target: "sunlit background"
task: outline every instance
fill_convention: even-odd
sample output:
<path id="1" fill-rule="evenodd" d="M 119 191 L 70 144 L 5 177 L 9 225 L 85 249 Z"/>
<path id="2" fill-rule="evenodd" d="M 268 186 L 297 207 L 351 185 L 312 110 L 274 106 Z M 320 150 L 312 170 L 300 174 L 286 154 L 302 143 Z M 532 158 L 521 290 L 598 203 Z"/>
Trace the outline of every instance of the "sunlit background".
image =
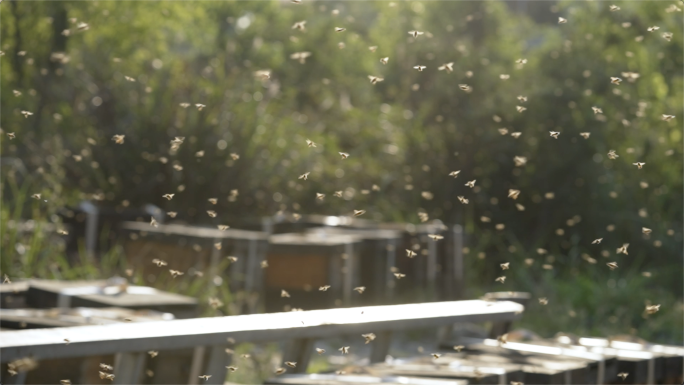
<path id="1" fill-rule="evenodd" d="M 100 238 L 105 247 L 97 256 L 85 255 L 83 242 L 58 233 L 70 210 L 86 199 L 104 208 L 139 209 L 150 203 L 178 215 L 164 222 L 260 230 L 262 217 L 281 213 L 342 215 L 366 209 L 363 218 L 380 222 L 439 222 L 464 226 L 465 296 L 471 299 L 491 290 L 530 291 L 533 300 L 519 325 L 547 337 L 559 331 L 600 336 L 627 334 L 662 343 L 682 344 L 682 158 L 683 52 L 681 3 L 653 1 L 616 2 L 620 11 L 611 11 L 607 2 L 394 1 L 356 2 L 304 0 L 300 5 L 285 1 L 177 2 L 4 1 L 0 7 L 2 127 L 2 273 L 12 278 L 93 279 L 125 274 L 125 250 L 105 233 Z M 201 298 L 206 315 L 231 314 L 231 291 L 219 291 L 224 305 L 215 311 L 208 306 L 203 286 L 188 277 L 155 281 L 136 274 L 132 282 Z M 504 262 L 511 262 L 505 283 L 495 282 Z M 646 304 L 661 304 L 658 314 L 644 315 Z M 171 147 L 174 137 L 186 138 L 176 151 Z M 18 231 L 18 222 L 33 225 L 32 231 Z M 78 250 L 67 251 L 67 242 L 81 242 Z M 521 191 L 517 199 L 508 198 L 510 188 Z M 628 255 L 615 251 L 629 242 Z M 548 297 L 548 306 L 537 304 L 538 297 Z M 618 262 L 619 268 L 611 271 L 607 262 Z M 216 219 L 206 215 L 205 210 L 216 210 Z M 122 144 L 111 139 L 125 134 Z M 369 76 L 383 78 L 373 85 Z M 176 194 L 170 202 L 161 195 Z"/>

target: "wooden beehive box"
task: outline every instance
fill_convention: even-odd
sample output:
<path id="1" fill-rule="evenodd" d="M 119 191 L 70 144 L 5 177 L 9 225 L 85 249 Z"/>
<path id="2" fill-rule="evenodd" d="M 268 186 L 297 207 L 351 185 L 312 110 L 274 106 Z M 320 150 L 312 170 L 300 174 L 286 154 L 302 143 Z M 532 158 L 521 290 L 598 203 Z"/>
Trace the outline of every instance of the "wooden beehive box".
<path id="1" fill-rule="evenodd" d="M 26 305 L 31 308 L 39 309 L 59 307 L 69 308 L 76 307 L 114 307 L 138 310 L 147 309 L 172 314 L 177 318 L 191 318 L 197 316 L 197 300 L 194 298 L 158 290 L 150 287 L 134 286 L 129 286 L 121 282 L 94 281 L 29 280 L 26 295 Z"/>
<path id="2" fill-rule="evenodd" d="M 154 277 L 160 269 L 152 263 L 152 259 L 161 259 L 169 264 L 164 267 L 190 273 L 201 272 L 215 276 L 221 276 L 228 280 L 228 284 L 232 292 L 243 301 L 237 305 L 241 313 L 255 313 L 260 311 L 263 305 L 261 300 L 263 283 L 263 277 L 260 265 L 263 260 L 268 246 L 267 235 L 263 232 L 232 229 L 222 230 L 212 228 L 172 224 L 153 227 L 147 223 L 137 222 L 124 222 L 121 227 L 125 234 L 123 243 L 129 265 L 143 270 L 145 276 Z M 237 262 L 233 263 L 226 260 L 229 256 L 237 258 Z M 220 267 L 227 267 L 225 271 Z"/>
<path id="3" fill-rule="evenodd" d="M 360 295 L 352 291 L 354 287 L 363 285 L 358 272 L 358 252 L 362 239 L 356 236 L 333 234 L 329 235 L 292 233 L 272 235 L 269 239 L 269 249 L 267 257 L 268 266 L 265 271 L 266 311 L 271 312 L 283 311 L 289 308 L 302 308 L 306 310 L 330 308 L 352 304 L 353 295 Z M 331 288 L 327 292 L 319 291 L 319 287 L 330 284 Z M 281 298 L 281 290 L 285 290 L 292 296 L 289 298 Z"/>
<path id="4" fill-rule="evenodd" d="M 300 217 L 295 218 L 292 214 L 283 213 L 273 216 L 262 218 L 262 230 L 270 234 L 299 233 L 306 232 L 308 229 L 320 227 L 327 227 L 367 229 L 378 228 L 378 223 L 369 220 L 346 216 L 305 215 Z"/>
<path id="5" fill-rule="evenodd" d="M 404 257 L 399 258 L 397 267 L 402 271 L 411 271 L 411 275 L 406 277 L 409 284 L 401 285 L 398 289 L 398 294 L 404 302 L 418 302 L 456 299 L 459 295 L 455 287 L 454 242 L 452 231 L 440 222 L 435 222 L 416 225 L 403 223 L 382 223 L 379 228 L 400 231 L 403 235 L 400 251 Z M 405 257 L 407 249 L 416 252 L 417 256 L 410 258 Z M 444 237 L 440 240 L 433 240 L 428 236 L 437 235 Z"/>
<path id="6" fill-rule="evenodd" d="M 395 230 L 328 227 L 311 228 L 307 232 L 312 234 L 331 235 L 339 234 L 356 236 L 362 239 L 358 254 L 360 279 L 366 287 L 366 295 L 362 296 L 363 301 L 358 301 L 357 304 L 379 305 L 392 303 L 395 286 L 399 283 L 393 274 L 392 269 L 396 267 L 399 258 L 406 258 L 404 253 L 399 249 L 402 239 L 402 234 Z M 406 271 L 407 276 L 411 273 Z"/>

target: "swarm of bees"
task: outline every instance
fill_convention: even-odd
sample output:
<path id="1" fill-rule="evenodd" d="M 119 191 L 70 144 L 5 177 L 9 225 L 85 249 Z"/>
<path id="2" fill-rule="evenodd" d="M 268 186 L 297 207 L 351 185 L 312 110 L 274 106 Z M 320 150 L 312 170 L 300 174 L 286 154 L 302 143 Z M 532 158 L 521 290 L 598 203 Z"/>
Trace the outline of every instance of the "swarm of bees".
<path id="1" fill-rule="evenodd" d="M 261 80 L 263 86 L 273 81 L 271 78 L 272 74 L 271 70 L 249 70 L 250 78 L 253 73 L 255 80 Z M 303 51 L 293 53 L 289 55 L 290 59 L 298 61 L 302 65 L 307 64 L 307 59 L 312 56 L 312 52 Z M 434 71 L 434 67 L 419 64 L 411 65 L 404 64 L 407 68 L 427 73 L 421 75 L 415 74 L 416 77 L 423 77 L 429 75 L 430 71 Z M 105 364 L 100 364 L 100 369 L 103 369 L 99 373 L 101 379 L 114 380 L 114 374 L 108 373 L 114 370 L 112 366 Z M 412 30 L 407 32 L 410 37 L 408 41 L 422 41 L 422 35 L 429 39 L 432 35 L 428 32 L 424 32 L 416 30 Z M 521 196 L 521 190 L 507 187 L 508 191 L 507 197 L 515 201 L 519 199 L 523 202 L 527 196 L 527 192 Z M 630 83 L 634 83 L 640 76 L 637 72 L 623 72 L 619 75 L 626 79 L 626 83 L 622 88 L 631 86 Z M 480 186 L 486 187 L 489 183 L 484 177 L 476 188 L 476 179 L 466 182 L 465 187 L 469 188 L 476 193 L 482 188 Z M 509 132 L 509 128 L 499 128 L 498 133 L 502 136 L 496 136 L 501 140 L 508 140 L 503 136 L 510 135 L 517 140 L 522 134 L 522 132 Z M 520 104 L 524 104 L 515 106 L 517 112 L 520 113 L 527 111 L 529 104 L 526 104 L 528 100 L 527 96 L 520 95 L 516 98 Z M 294 23 L 290 29 L 304 33 L 294 32 L 299 36 L 305 35 L 307 21 L 303 20 Z M 184 109 L 194 106 L 198 111 L 209 110 L 205 104 L 197 103 L 183 102 L 178 105 Z M 175 137 L 171 142 L 170 151 L 178 151 L 184 142 L 185 137 Z M 447 62 L 438 67 L 437 70 L 449 74 L 454 73 L 454 62 Z M 144 82 L 143 77 L 122 76 L 128 82 L 137 84 L 126 84 L 130 87 L 136 86 Z M 515 167 L 523 167 L 527 165 L 528 160 L 526 156 L 515 156 L 513 160 Z M 223 306 L 223 302 L 218 298 L 210 297 L 207 304 L 215 310 Z M 592 105 L 591 109 L 597 120 L 605 119 L 602 108 Z M 117 134 L 112 136 L 112 141 L 117 145 L 121 145 L 125 144 L 125 134 Z M 368 75 L 369 82 L 374 85 L 386 80 L 383 77 L 375 75 Z M 645 309 L 646 314 L 654 314 L 659 311 L 660 305 L 647 305 Z M 86 31 L 90 29 L 90 25 L 84 22 L 78 22 L 76 25 L 76 31 Z M 348 194 L 344 192 L 346 190 L 339 190 L 332 193 L 333 197 L 348 199 Z M 617 249 L 616 253 L 628 255 L 628 249 L 629 243 L 625 243 Z M 473 89 L 469 84 L 461 83 L 457 88 L 469 94 Z M 372 333 L 362 334 L 366 344 L 376 339 L 376 335 Z M 459 195 L 453 194 L 461 204 L 466 205 L 471 201 L 463 195 Z M 608 159 L 616 160 L 620 157 L 615 150 L 610 149 L 607 154 Z M 328 202 L 323 202 L 326 194 L 317 192 L 315 196 L 317 203 L 324 204 Z M 520 211 L 524 211 L 525 207 L 520 203 L 507 201 L 508 204 Z M 439 241 L 445 238 L 440 234 L 428 234 L 428 238 L 432 241 Z M 169 265 L 164 260 L 158 259 L 153 259 L 152 262 L 158 267 L 163 267 Z M 205 150 L 194 151 L 193 149 L 189 154 L 194 154 L 196 158 L 205 158 Z M 663 32 L 660 36 L 665 40 L 669 42 L 673 39 L 673 33 L 669 32 Z M 406 274 L 399 272 L 397 268 L 391 272 L 397 280 L 406 277 Z M 619 77 L 610 77 L 610 83 L 614 85 L 621 85 L 623 79 Z M 422 191 L 421 196 L 427 200 L 432 200 L 435 195 L 428 191 Z M 174 278 L 184 275 L 184 272 L 177 270 L 169 269 L 170 275 Z M 496 215 L 485 214 L 489 216 L 481 216 L 481 221 L 489 224 Z M 667 123 L 675 119 L 674 115 L 661 114 L 661 119 Z M 419 254 L 415 251 L 410 249 L 405 249 L 407 258 L 414 258 Z M 618 269 L 618 261 L 605 263 L 611 271 Z M 297 180 L 307 181 L 312 172 L 306 172 L 298 176 Z M 519 69 L 528 63 L 527 59 L 521 58 L 515 61 Z M 21 110 L 16 114 L 21 114 L 24 118 L 28 118 L 34 115 L 31 111 Z M 422 212 L 418 214 L 421 222 L 426 222 L 430 219 L 426 212 Z M 354 210 L 351 213 L 355 218 L 366 214 L 366 210 Z M 558 140 L 561 133 L 560 131 L 548 131 L 551 138 Z M 87 155 L 71 155 L 75 161 L 79 162 L 87 159 Z M 344 27 L 334 27 L 334 31 L 342 36 L 348 35 L 342 33 L 348 29 Z M 646 240 L 653 230 L 642 226 L 642 232 Z M 206 214 L 211 218 L 217 218 L 219 214 L 213 210 L 205 210 Z M 499 80 L 506 80 L 513 79 L 508 73 L 503 73 L 498 75 Z M 168 193 L 160 196 L 170 202 L 176 194 L 174 193 Z M 151 217 L 150 222 L 150 226 L 157 228 L 160 224 L 155 217 Z M 509 270 L 511 262 L 499 263 L 499 267 L 503 270 Z M 183 171 L 183 166 L 179 163 L 170 162 L 176 171 Z M 349 159 L 350 154 L 345 152 L 337 152 L 343 161 Z M 208 198 L 207 202 L 212 205 L 218 205 L 220 198 Z M 634 162 L 631 164 L 641 170 L 645 166 L 646 162 Z M 297 362 L 287 361 L 283 364 L 290 368 L 297 368 Z M 311 148 L 316 148 L 318 144 L 306 138 L 306 145 Z M 359 286 L 352 289 L 359 294 L 363 294 L 366 288 L 363 286 Z M 621 10 L 620 6 L 611 5 L 607 8 L 612 12 L 617 12 Z M 389 56 L 379 58 L 381 65 L 387 65 L 389 62 Z M 316 182 L 320 175 L 318 169 L 312 168 L 316 173 L 310 182 Z M 456 179 L 461 172 L 461 170 L 449 172 L 448 175 Z M 585 139 L 590 139 L 591 132 L 580 132 L 579 135 Z M 647 32 L 653 32 L 657 31 L 661 28 L 657 26 L 651 26 L 646 29 Z M 494 198 L 498 203 L 500 198 L 505 197 L 505 190 L 503 190 Z M 504 284 L 507 276 L 499 276 L 494 281 Z M 290 298 L 290 294 L 285 290 L 281 290 L 280 296 L 283 298 Z M 603 238 L 597 238 L 591 242 L 592 246 L 601 244 Z M 338 349 L 344 354 L 349 354 L 349 348 L 347 345 Z M 287 369 L 281 367 L 276 369 L 275 373 L 278 375 L 285 373 Z M 558 17 L 558 24 L 567 24 L 569 19 Z M 230 157 L 234 162 L 241 157 L 235 153 L 230 153 Z M 226 258 L 231 264 L 237 262 L 238 258 L 230 256 Z M 505 344 L 507 335 L 499 336 L 498 340 L 501 344 Z M 218 229 L 225 232 L 230 226 L 225 225 L 217 225 Z M 326 291 L 332 287 L 329 285 L 319 286 L 319 291 Z M 540 305 L 547 305 L 549 301 L 545 298 L 538 299 Z M 61 33 L 65 36 L 70 36 L 74 31 L 66 29 Z M 7 137 L 11 140 L 16 138 L 15 132 L 6 133 Z M 495 225 L 496 230 L 502 230 L 507 226 L 501 223 Z M 170 211 L 166 214 L 173 219 L 177 216 L 177 212 Z M 152 359 L 158 355 L 158 351 L 149 351 L 148 353 Z M 378 46 L 368 46 L 369 52 L 377 52 Z M 261 261 L 260 265 L 262 269 L 269 267 L 267 261 Z M 198 377 L 207 381 L 213 376 L 206 374 Z M 37 200 L 41 200 L 41 194 L 37 193 L 30 196 Z M 551 262 L 548 264 L 544 264 L 544 269 L 549 270 L 553 269 Z M 14 89 L 13 93 L 15 97 L 20 97 L 22 92 Z M 325 353 L 325 349 L 315 348 L 316 351 L 319 355 Z M 215 249 L 221 250 L 222 244 L 219 242 L 214 244 Z M 237 196 L 237 190 L 232 190 L 236 192 L 230 194 L 233 202 Z M 621 373 L 617 375 L 625 380 L 629 373 Z M 226 368 L 232 372 L 236 371 L 238 367 L 227 366 Z M 548 199 L 553 199 L 553 193 L 547 193 L 544 197 Z M 433 352 L 432 357 L 437 360 L 442 355 Z M 348 164 L 356 160 L 356 155 L 343 164 Z M 460 352 L 464 347 L 459 345 L 454 347 L 455 350 Z M 628 157 L 631 151 L 622 152 L 623 157 Z M 378 191 L 381 189 L 377 185 L 373 185 L 373 191 Z M 472 78 L 472 71 L 468 71 L 465 77 Z M 194 159 L 198 162 L 206 161 L 209 157 L 208 153 L 206 159 Z M 58 230 L 59 234 L 67 235 L 68 233 L 64 230 Z M 596 260 L 590 257 L 584 260 L 591 261 L 595 264 Z M 21 51 L 17 56 L 25 56 L 27 52 Z M 12 283 L 6 275 L 5 274 L 5 283 Z M 421 86 L 417 84 L 412 88 L 417 91 Z M 646 182 L 642 183 L 642 188 L 649 188 Z M 647 272 L 641 273 L 647 278 L 651 274 Z M 70 380 L 62 380 L 61 383 L 65 384 L 70 383 Z M 297 4 L 301 3 L 301 0 L 292 0 L 293 3 Z M 626 22 L 623 26 L 626 28 L 632 25 Z M 372 212 L 372 206 L 363 206 Z M 294 179 L 294 175 L 287 175 L 288 179 Z M 362 194 L 369 194 L 369 190 L 363 190 Z M 295 220 L 299 218 L 300 214 L 294 214 Z M 616 91 L 620 91 L 619 87 L 611 87 Z M 163 157 L 163 164 L 169 160 L 165 157 Z M 477 199 L 473 198 L 474 205 L 479 202 Z M 340 48 L 345 47 L 344 43 L 339 43 Z M 510 156 L 509 154 L 506 161 L 510 164 Z M 339 11 L 335 10 L 332 15 L 339 14 Z M 327 31 L 330 33 L 331 26 L 327 26 Z M 528 264 L 527 259 L 525 262 L 528 266 L 532 264 L 534 260 Z M 600 80 L 607 83 L 606 78 L 604 77 Z M 299 146 L 304 146 L 299 138 Z M 525 171 L 525 169 L 515 169 L 515 171 Z M 582 107 L 587 113 L 589 108 Z M 561 143 L 562 139 L 557 142 L 549 141 L 553 143 Z M 608 106 L 607 111 L 612 114 L 611 110 Z M 395 64 L 395 58 L 392 63 L 389 67 Z M 65 343 L 69 344 L 69 340 L 65 339 Z M 649 171 L 648 167 L 642 173 Z M 467 169 L 464 174 L 470 174 Z M 194 274 L 189 270 L 188 275 Z M 377 66 L 377 59 L 373 59 Z M 370 89 L 373 87 L 368 87 L 366 82 L 366 88 Z M 451 78 L 445 75 L 444 79 Z M 476 83 L 477 77 L 472 81 Z M 442 169 L 443 175 L 447 173 Z M 383 88 L 384 84 L 377 87 Z M 67 60 L 63 56 L 62 61 Z M 605 258 L 610 256 L 606 253 Z M 351 152 L 356 154 L 352 148 Z M 573 224 L 579 221 L 572 221 Z M 405 39 L 407 35 L 402 35 Z M 388 77 L 388 81 L 393 79 Z M 496 135 L 495 131 L 490 131 Z M 570 136 L 573 134 L 564 134 L 566 135 Z M 135 142 L 135 137 L 131 140 Z M 308 195 L 310 200 L 312 195 Z M 10 373 L 14 369 L 10 368 Z M 178 192 L 183 191 L 179 188 Z M 657 37 L 657 34 L 651 36 Z M 478 175 L 476 172 L 472 175 Z M 185 113 L 190 111 L 182 111 Z M 643 183 L 647 186 L 643 187 Z M 203 273 L 199 272 L 199 276 Z M 315 58 L 310 61 L 315 61 Z M 365 78 L 360 79 L 365 81 Z M 574 136 L 573 140 L 577 139 Z M 321 147 L 326 147 L 322 144 Z M 494 203 L 494 200 L 489 201 Z M 546 252 L 538 254 L 545 254 Z M 661 41 L 660 43 L 666 44 Z M 674 8 L 679 9 L 675 6 Z"/>

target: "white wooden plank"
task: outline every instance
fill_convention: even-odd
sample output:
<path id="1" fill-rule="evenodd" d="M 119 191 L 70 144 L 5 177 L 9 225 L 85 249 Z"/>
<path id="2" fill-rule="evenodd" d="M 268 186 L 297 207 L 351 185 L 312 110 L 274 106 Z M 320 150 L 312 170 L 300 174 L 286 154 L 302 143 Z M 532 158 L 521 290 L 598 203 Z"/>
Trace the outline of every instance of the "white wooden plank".
<path id="1" fill-rule="evenodd" d="M 251 342 L 276 341 L 297 338 L 325 338 L 338 335 L 399 330 L 441 326 L 457 322 L 474 322 L 512 320 L 518 318 L 524 309 L 522 305 L 507 301 L 493 302 L 472 300 L 462 301 L 348 308 L 299 312 L 263 314 L 119 324 L 0 332 L 0 362 L 6 362 L 23 357 L 30 356 L 40 359 L 71 357 L 124 352 L 192 348 L 198 346 L 213 346 L 229 337 Z M 64 344 L 64 338 L 71 341 L 69 345 Z"/>

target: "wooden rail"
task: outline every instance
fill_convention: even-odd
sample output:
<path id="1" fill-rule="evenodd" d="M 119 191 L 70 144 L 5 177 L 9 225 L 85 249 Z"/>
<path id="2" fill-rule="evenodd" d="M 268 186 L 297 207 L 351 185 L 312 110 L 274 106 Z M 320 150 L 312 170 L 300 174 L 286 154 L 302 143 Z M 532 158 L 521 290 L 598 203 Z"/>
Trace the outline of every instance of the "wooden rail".
<path id="1" fill-rule="evenodd" d="M 492 302 L 478 300 L 365 307 L 193 319 L 108 325 L 0 332 L 0 362 L 4 363 L 25 357 L 32 357 L 36 360 L 111 354 L 117 354 L 117 361 L 123 364 L 115 367 L 115 383 L 136 383 L 142 378 L 143 366 L 138 363 L 147 351 L 193 348 L 208 352 L 207 362 L 202 363 L 203 354 L 198 354 L 199 363 L 194 363 L 201 373 L 212 375 L 207 384 L 223 384 L 230 357 L 224 350 L 228 345 L 227 339 L 232 338 L 238 342 L 261 342 L 291 340 L 290 348 L 285 352 L 284 360 L 299 360 L 296 372 L 305 372 L 313 340 L 351 334 L 374 333 L 380 337 L 373 344 L 372 358 L 377 361 L 386 357 L 392 332 L 410 329 L 438 327 L 460 322 L 508 321 L 518 318 L 525 307 L 510 301 Z M 67 346 L 65 339 L 71 341 Z"/>

